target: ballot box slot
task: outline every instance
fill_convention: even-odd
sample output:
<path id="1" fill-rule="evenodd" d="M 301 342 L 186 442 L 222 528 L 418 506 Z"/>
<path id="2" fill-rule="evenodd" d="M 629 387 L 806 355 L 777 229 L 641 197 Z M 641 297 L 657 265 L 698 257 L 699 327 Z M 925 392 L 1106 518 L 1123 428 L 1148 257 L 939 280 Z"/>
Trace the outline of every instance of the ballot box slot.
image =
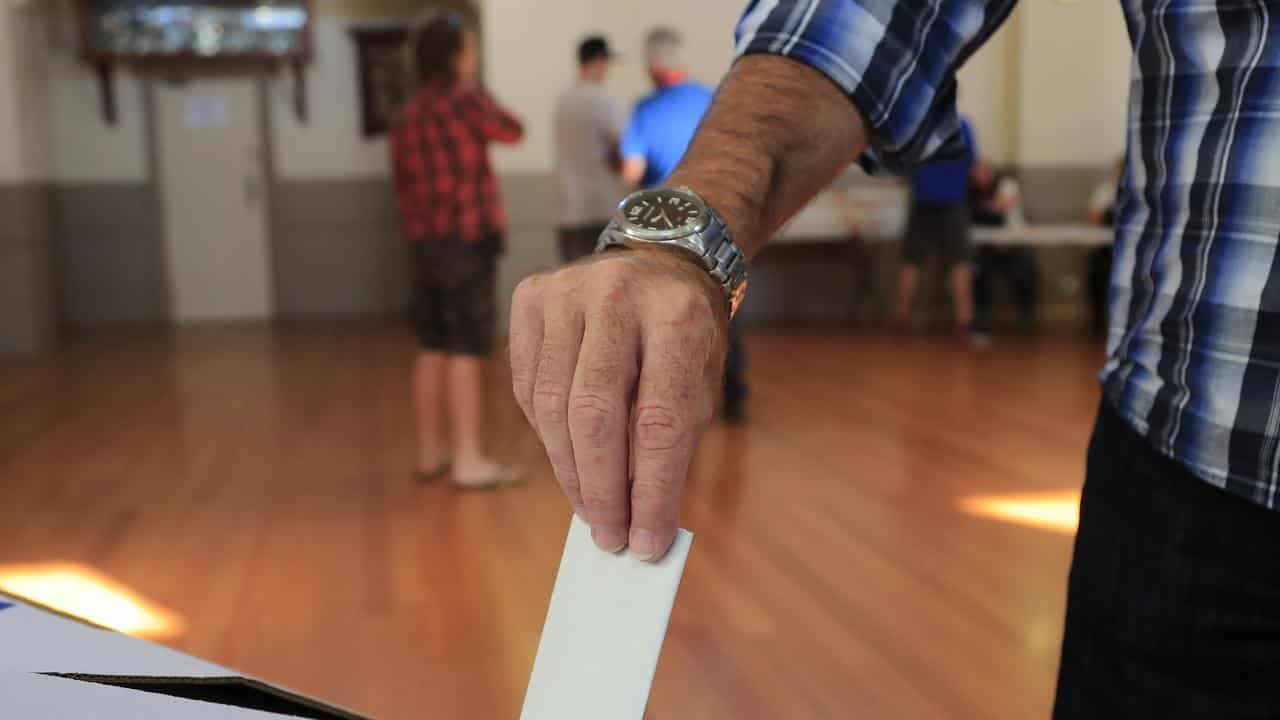
<path id="1" fill-rule="evenodd" d="M 314 702 L 306 698 L 257 681 L 239 677 L 192 678 L 188 677 L 147 677 L 96 675 L 72 673 L 41 673 L 49 676 L 116 687 L 126 689 L 273 713 L 315 720 L 367 720 L 359 716 Z"/>

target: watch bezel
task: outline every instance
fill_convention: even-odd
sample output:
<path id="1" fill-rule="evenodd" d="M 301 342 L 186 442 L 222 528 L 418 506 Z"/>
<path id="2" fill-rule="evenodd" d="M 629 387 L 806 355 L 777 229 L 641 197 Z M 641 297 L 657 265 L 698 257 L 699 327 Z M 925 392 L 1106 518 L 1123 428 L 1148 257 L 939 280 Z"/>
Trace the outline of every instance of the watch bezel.
<path id="1" fill-rule="evenodd" d="M 629 195 L 618 204 L 615 218 L 619 228 L 629 235 L 640 239 L 652 241 L 670 241 L 696 234 L 706 229 L 711 223 L 711 211 L 700 197 L 688 189 L 680 187 L 670 187 L 641 190 Z M 660 194 L 676 194 L 695 204 L 699 210 L 699 220 L 695 225 L 667 230 L 655 230 L 642 227 L 632 223 L 626 215 L 624 209 L 636 196 Z"/>

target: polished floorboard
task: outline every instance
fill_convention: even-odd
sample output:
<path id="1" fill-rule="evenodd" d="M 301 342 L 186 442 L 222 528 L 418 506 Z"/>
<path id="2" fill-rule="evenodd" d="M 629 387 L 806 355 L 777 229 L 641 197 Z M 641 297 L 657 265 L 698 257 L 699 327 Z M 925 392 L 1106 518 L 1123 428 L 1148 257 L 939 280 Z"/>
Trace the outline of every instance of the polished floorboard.
<path id="1" fill-rule="evenodd" d="M 412 437 L 407 385 L 412 339 L 393 324 L 352 323 L 101 334 L 77 338 L 45 360 L 0 360 L 0 583 L 6 568 L 70 565 L 87 569 L 179 620 L 183 627 L 158 641 L 378 718 L 516 718 L 520 707 L 570 515 L 535 439 L 510 399 L 504 362 L 492 362 L 491 426 L 497 454 L 533 470 L 529 485 L 501 492 L 464 494 L 411 480 Z M 945 338 L 909 338 L 829 330 L 763 330 L 750 335 L 751 421 L 711 428 L 701 448 L 684 507 L 684 525 L 697 534 L 653 689 L 648 715 L 655 720 L 781 718 L 1047 718 L 1052 698 L 1071 532 L 970 514 L 964 508 L 974 497 L 1077 493 L 1097 394 L 1098 343 L 1075 335 L 1004 339 L 980 353 Z"/>

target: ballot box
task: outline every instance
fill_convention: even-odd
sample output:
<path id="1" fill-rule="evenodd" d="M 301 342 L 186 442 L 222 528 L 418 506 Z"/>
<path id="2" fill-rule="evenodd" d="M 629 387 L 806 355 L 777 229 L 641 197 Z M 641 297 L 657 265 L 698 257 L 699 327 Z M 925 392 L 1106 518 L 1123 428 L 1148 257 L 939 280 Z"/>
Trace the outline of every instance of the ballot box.
<path id="1" fill-rule="evenodd" d="M 365 720 L 361 716 L 220 666 L 80 620 L 0 592 L 0 717 L 27 720 L 63 720 L 67 718 L 196 720 L 302 718 L 321 720 Z"/>

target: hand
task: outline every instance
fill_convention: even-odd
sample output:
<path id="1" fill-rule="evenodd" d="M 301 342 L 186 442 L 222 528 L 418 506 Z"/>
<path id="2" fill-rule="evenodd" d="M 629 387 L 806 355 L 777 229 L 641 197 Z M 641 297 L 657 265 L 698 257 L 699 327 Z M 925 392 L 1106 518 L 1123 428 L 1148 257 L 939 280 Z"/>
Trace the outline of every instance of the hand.
<path id="1" fill-rule="evenodd" d="M 680 251 L 656 247 L 652 249 L 611 251 L 548 274 L 529 277 L 516 288 L 512 303 L 510 336 L 513 385 L 516 399 L 543 442 L 558 481 L 575 512 L 590 523 L 595 544 L 611 553 L 629 546 L 633 556 L 652 561 L 663 557 L 676 536 L 681 495 L 696 445 L 712 417 L 720 392 L 727 334 L 728 304 L 720 287 L 692 257 Z"/>

